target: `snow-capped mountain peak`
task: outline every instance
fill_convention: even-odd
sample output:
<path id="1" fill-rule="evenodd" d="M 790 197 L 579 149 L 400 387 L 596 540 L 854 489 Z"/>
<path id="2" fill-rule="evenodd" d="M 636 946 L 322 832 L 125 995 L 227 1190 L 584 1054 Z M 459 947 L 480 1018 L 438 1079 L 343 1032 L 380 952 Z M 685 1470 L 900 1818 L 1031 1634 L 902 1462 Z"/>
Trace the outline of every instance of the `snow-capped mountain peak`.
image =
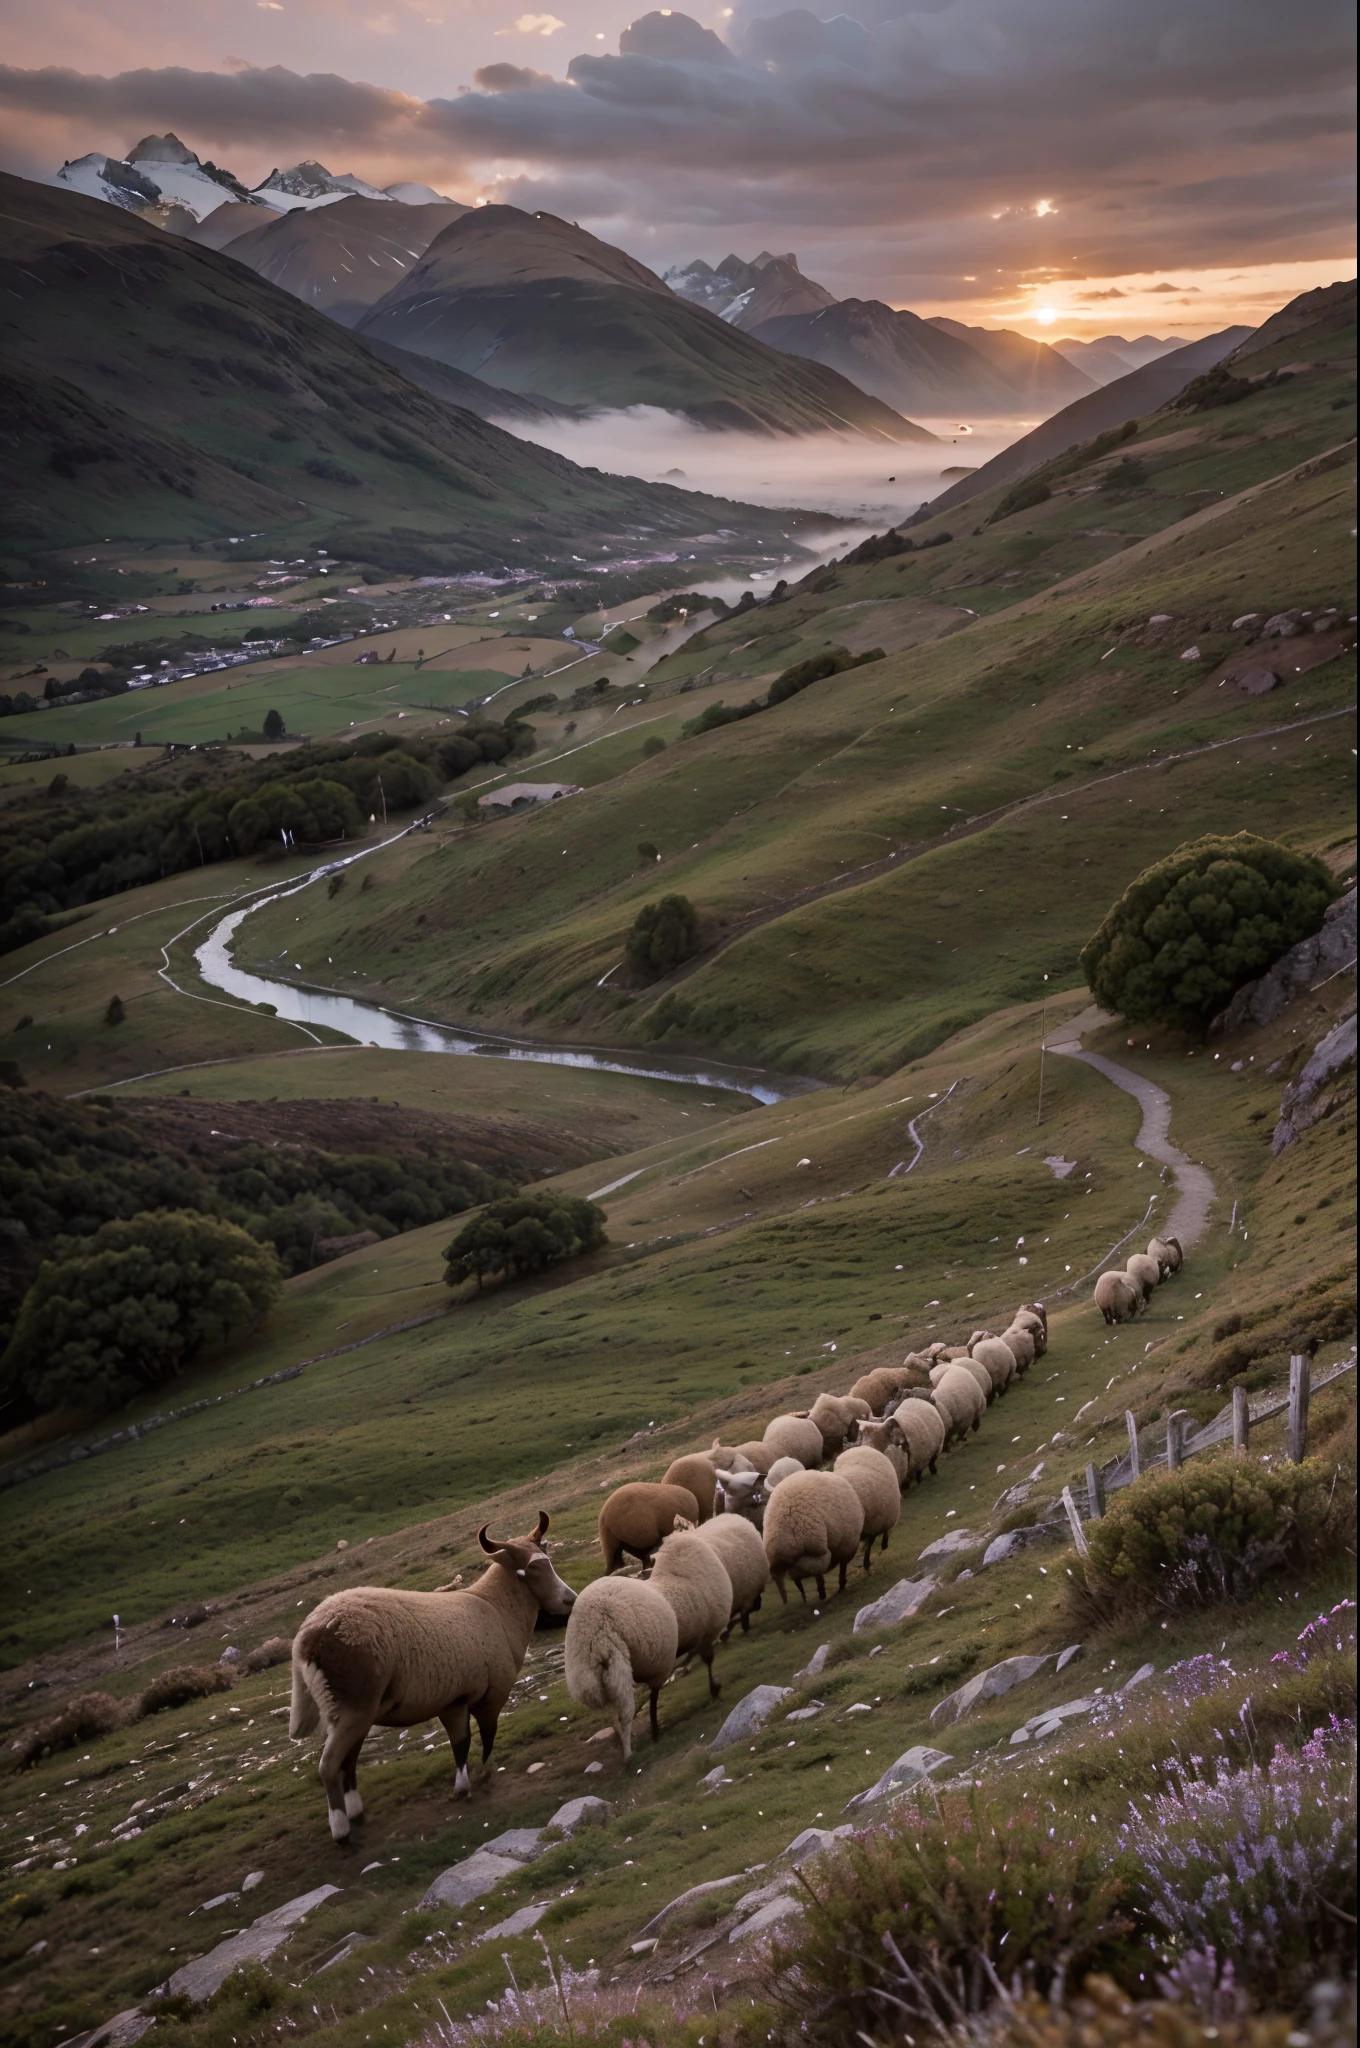
<path id="1" fill-rule="evenodd" d="M 318 162 L 307 160 L 288 168 L 275 170 L 254 189 L 254 196 L 281 211 L 330 204 L 350 196 L 386 201 L 391 196 L 352 173 L 335 175 Z"/>

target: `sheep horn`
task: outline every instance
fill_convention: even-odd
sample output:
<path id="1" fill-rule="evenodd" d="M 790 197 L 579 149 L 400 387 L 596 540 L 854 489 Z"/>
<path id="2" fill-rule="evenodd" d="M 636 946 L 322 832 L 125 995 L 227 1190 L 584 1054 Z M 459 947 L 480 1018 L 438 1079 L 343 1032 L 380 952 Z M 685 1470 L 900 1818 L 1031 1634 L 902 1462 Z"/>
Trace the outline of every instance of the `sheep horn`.
<path id="1" fill-rule="evenodd" d="M 533 1539 L 536 1542 L 540 1542 L 550 1526 L 550 1515 L 541 1509 L 538 1515 L 538 1519 Z"/>
<path id="2" fill-rule="evenodd" d="M 488 1539 L 489 1523 L 481 1527 L 477 1533 L 477 1540 L 482 1551 L 489 1556 L 496 1556 L 503 1546 Z"/>

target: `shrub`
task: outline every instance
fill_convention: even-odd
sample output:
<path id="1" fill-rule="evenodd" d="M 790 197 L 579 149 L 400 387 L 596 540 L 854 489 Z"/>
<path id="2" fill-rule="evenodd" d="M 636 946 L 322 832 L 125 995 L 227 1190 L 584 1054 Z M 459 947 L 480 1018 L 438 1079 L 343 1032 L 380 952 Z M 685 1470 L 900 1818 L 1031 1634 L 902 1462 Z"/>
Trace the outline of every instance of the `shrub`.
<path id="1" fill-rule="evenodd" d="M 185 1705 L 195 1700 L 230 1690 L 234 1679 L 221 1666 L 185 1665 L 168 1668 L 152 1679 L 139 1696 L 135 1717 L 143 1717 Z"/>
<path id="2" fill-rule="evenodd" d="M 642 751 L 644 758 L 653 758 L 666 750 L 666 742 L 658 736 L 652 735 L 644 741 Z"/>
<path id="3" fill-rule="evenodd" d="M 583 1198 L 554 1193 L 516 1195 L 490 1203 L 452 1241 L 446 1251 L 445 1283 L 453 1287 L 475 1277 L 479 1293 L 488 1277 L 511 1279 L 528 1275 L 596 1249 L 607 1242 L 604 1210 Z"/>
<path id="4" fill-rule="evenodd" d="M 1092 1586 L 1097 1591 L 1176 1609 L 1243 1597 L 1254 1591 L 1271 1571 L 1301 1564 L 1317 1541 L 1326 1520 L 1329 1502 L 1321 1466 L 1315 1461 L 1274 1470 L 1224 1457 L 1145 1477 L 1117 1494 L 1104 1517 L 1089 1527 Z"/>
<path id="5" fill-rule="evenodd" d="M 292 1639 L 275 1636 L 270 1638 L 246 1654 L 245 1668 L 248 1672 L 255 1673 L 292 1660 Z"/>
<path id="6" fill-rule="evenodd" d="M 276 709 L 271 709 L 266 712 L 262 728 L 265 739 L 272 741 L 284 737 L 286 729 L 284 716 Z"/>
<path id="7" fill-rule="evenodd" d="M 1038 478 L 1031 478 L 1016 485 L 1002 498 L 986 523 L 992 525 L 1018 512 L 1030 509 L 1050 499 L 1052 494 L 1050 485 Z"/>
<path id="8" fill-rule="evenodd" d="M 994 2003 L 1000 1973 L 1041 1994 L 1114 1960 L 1127 1940 L 1122 1877 L 1108 1865 L 1106 1846 L 1085 1835 L 1069 1838 L 1049 1809 L 996 1802 L 973 1790 L 903 1802 L 890 1820 L 814 1865 L 805 1920 L 775 1950 L 772 1969 L 782 1998 L 797 2017 L 799 2038 L 835 2042 L 897 2034 L 892 2011 L 904 1978 L 913 1983 L 925 2023 L 940 2031 Z"/>
<path id="9" fill-rule="evenodd" d="M 282 1279 L 276 1254 L 235 1225 L 185 1210 L 159 1210 L 104 1224 L 89 1239 L 57 1239 L 54 1257 L 43 1264 L 23 1301 L 0 1366 L 0 1389 L 17 1386 L 41 1411 L 66 1405 L 108 1410 L 175 1375 L 207 1346 L 222 1344 L 260 1325 L 278 1293 Z"/>
<path id="10" fill-rule="evenodd" d="M 110 999 L 107 1005 L 104 1019 L 106 1026 L 115 1027 L 121 1024 L 125 1020 L 126 1012 L 122 998 L 115 994 Z"/>
<path id="11" fill-rule="evenodd" d="M 638 843 L 636 850 L 639 859 L 650 862 L 654 862 L 660 858 L 659 851 L 655 843 L 647 840 Z"/>
<path id="12" fill-rule="evenodd" d="M 625 961 L 635 973 L 648 980 L 653 980 L 670 972 L 693 954 L 698 915 L 689 899 L 682 895 L 672 894 L 653 904 L 644 905 L 637 915 L 625 942 Z"/>
<path id="13" fill-rule="evenodd" d="M 1317 931 L 1338 886 L 1323 863 L 1247 832 L 1228 837 L 1210 835 L 1183 846 L 1136 877 L 1079 956 L 1090 988 L 1101 1005 L 1135 1023 L 1156 1023 L 1201 1032 L 1241 986 L 1264 973 L 1288 948 Z"/>
<path id="14" fill-rule="evenodd" d="M 819 680 L 883 659 L 885 651 L 879 647 L 853 656 L 842 646 L 833 646 L 822 653 L 795 664 L 776 677 L 767 694 L 767 705 L 772 707 L 792 697 Z"/>
<path id="15" fill-rule="evenodd" d="M 1120 1840 L 1137 1869 L 1141 1904 L 1164 1935 L 1170 1961 L 1208 1952 L 1231 1964 L 1235 1980 L 1260 2003 L 1285 2010 L 1299 2005 L 1314 1979 L 1325 1972 L 1348 1976 L 1353 1957 L 1347 1932 L 1356 1889 L 1355 1728 L 1339 1724 L 1313 1738 L 1297 1755 L 1278 1747 L 1269 1766 L 1220 1767 L 1211 1782 L 1179 1777 L 1168 1791 L 1132 1812 Z"/>
<path id="16" fill-rule="evenodd" d="M 1149 473 L 1146 466 L 1137 456 L 1126 456 L 1107 470 L 1101 482 L 1102 492 L 1115 493 L 1128 489 L 1140 488 L 1147 483 Z"/>
<path id="17" fill-rule="evenodd" d="M 23 1730 L 12 1746 L 15 1769 L 23 1769 L 50 1753 L 111 1732 L 135 1717 L 135 1709 L 105 1693 L 96 1692 L 73 1697 L 54 1714 Z"/>

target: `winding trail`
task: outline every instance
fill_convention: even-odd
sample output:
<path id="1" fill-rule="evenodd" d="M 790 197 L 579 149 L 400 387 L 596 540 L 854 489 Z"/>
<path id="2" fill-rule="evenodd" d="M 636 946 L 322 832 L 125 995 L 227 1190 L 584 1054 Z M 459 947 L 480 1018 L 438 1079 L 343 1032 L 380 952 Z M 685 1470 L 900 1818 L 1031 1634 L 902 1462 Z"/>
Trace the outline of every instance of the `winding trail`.
<path id="1" fill-rule="evenodd" d="M 1143 1110 L 1143 1120 L 1134 1147 L 1173 1170 L 1179 1197 L 1169 1217 L 1157 1226 L 1159 1236 L 1176 1236 L 1186 1251 L 1201 1239 L 1208 1225 L 1210 1208 L 1217 1195 L 1214 1183 L 1209 1171 L 1168 1141 L 1173 1103 L 1164 1089 L 1137 1073 L 1081 1046 L 1082 1034 L 1112 1020 L 1096 1006 L 1090 1006 L 1065 1026 L 1068 1036 L 1046 1048 L 1052 1054 L 1077 1059 L 1099 1071 L 1114 1085 L 1135 1098 Z"/>

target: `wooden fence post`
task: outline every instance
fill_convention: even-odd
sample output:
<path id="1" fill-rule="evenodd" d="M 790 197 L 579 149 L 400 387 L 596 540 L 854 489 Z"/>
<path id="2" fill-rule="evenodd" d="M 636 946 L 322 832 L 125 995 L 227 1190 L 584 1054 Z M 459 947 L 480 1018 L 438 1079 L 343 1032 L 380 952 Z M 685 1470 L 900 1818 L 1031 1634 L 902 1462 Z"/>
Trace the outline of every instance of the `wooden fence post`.
<path id="1" fill-rule="evenodd" d="M 1182 1465 L 1183 1445 L 1182 1427 L 1183 1417 L 1181 1411 L 1173 1414 L 1168 1418 L 1167 1429 L 1167 1447 L 1166 1462 L 1169 1470 L 1178 1470 Z"/>
<path id="2" fill-rule="evenodd" d="M 1086 1470 L 1086 1482 L 1088 1502 L 1088 1518 L 1094 1520 L 1102 1518 L 1105 1512 L 1105 1492 L 1102 1478 L 1098 1468 L 1093 1464 L 1088 1463 Z"/>
<path id="3" fill-rule="evenodd" d="M 1072 1532 L 1075 1548 L 1082 1559 L 1089 1559 L 1090 1554 L 1079 1514 L 1070 1486 L 1064 1486 L 1062 1493 L 1062 1504 L 1066 1512 Z"/>
<path id="4" fill-rule="evenodd" d="M 1130 1447 L 1131 1480 L 1137 1480 L 1140 1476 L 1140 1461 L 1137 1422 L 1133 1411 L 1126 1411 L 1125 1417 Z"/>
<path id="5" fill-rule="evenodd" d="M 1238 1461 L 1245 1460 L 1248 1455 L 1250 1420 L 1250 1407 L 1248 1394 L 1244 1387 L 1238 1386 L 1233 1389 L 1233 1434 L 1234 1456 Z"/>
<path id="6" fill-rule="evenodd" d="M 1308 1415 L 1311 1386 L 1311 1361 L 1307 1354 L 1291 1356 L 1289 1392 L 1289 1440 L 1291 1461 L 1298 1465 L 1303 1462 L 1306 1452 Z"/>

